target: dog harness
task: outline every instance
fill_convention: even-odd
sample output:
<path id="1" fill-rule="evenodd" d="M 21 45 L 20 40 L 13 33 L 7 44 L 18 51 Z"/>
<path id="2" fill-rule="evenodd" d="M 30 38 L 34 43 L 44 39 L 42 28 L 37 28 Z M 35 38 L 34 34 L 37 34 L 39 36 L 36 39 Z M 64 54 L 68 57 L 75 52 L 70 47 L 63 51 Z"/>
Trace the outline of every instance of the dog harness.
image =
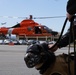
<path id="1" fill-rule="evenodd" d="M 41 74 L 44 75 L 68 75 L 68 63 L 66 61 L 67 61 L 67 57 L 66 60 L 65 62 L 64 55 L 64 54 L 61 55 L 57 56 L 56 59 L 55 63 L 54 63 L 47 69 L 45 73 Z M 71 75 L 74 75 L 74 61 L 70 60 L 71 71 Z"/>

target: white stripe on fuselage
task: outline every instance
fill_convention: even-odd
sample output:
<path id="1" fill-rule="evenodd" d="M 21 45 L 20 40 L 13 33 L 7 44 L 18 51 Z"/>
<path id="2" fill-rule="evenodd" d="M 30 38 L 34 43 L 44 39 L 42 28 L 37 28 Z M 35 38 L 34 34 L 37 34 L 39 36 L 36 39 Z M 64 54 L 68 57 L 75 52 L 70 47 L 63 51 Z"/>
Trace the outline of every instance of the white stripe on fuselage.
<path id="1" fill-rule="evenodd" d="M 12 32 L 14 28 L 10 28 L 9 30 L 8 28 L 8 34 L 12 34 Z"/>

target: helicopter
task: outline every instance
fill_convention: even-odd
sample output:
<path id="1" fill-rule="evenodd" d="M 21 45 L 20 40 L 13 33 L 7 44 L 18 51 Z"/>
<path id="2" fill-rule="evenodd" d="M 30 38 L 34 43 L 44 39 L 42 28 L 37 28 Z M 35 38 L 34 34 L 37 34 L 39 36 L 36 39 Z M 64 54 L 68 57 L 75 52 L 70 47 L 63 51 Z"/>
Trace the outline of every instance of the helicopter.
<path id="1" fill-rule="evenodd" d="M 54 35 L 54 36 L 58 34 L 58 32 L 54 31 L 51 30 L 51 29 L 44 25 L 42 25 L 36 22 L 32 19 L 32 15 L 31 14 L 29 19 L 25 19 L 23 20 L 19 23 L 11 27 L 1 27 L 0 30 L 0 36 L 3 36 L 3 38 L 8 34 L 11 40 L 11 35 L 14 34 L 12 35 L 23 36 L 50 36 Z"/>

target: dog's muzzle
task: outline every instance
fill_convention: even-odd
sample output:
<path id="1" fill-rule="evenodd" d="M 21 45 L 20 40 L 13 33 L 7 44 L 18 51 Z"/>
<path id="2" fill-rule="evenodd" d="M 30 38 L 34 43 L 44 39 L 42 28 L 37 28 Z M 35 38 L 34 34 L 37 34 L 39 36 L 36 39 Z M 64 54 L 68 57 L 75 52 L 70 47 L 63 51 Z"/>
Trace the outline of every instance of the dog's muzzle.
<path id="1" fill-rule="evenodd" d="M 34 54 L 29 52 L 30 53 L 26 53 L 24 59 L 25 62 L 28 68 L 31 68 L 38 64 L 41 58 L 41 56 L 39 55 Z"/>
<path id="2" fill-rule="evenodd" d="M 36 66 L 38 64 L 42 63 L 44 59 L 43 59 L 45 55 L 44 51 L 41 45 L 37 44 L 33 44 L 35 45 L 31 45 L 27 48 L 26 53 L 24 58 L 25 64 L 26 64 L 28 68 L 32 68 Z"/>

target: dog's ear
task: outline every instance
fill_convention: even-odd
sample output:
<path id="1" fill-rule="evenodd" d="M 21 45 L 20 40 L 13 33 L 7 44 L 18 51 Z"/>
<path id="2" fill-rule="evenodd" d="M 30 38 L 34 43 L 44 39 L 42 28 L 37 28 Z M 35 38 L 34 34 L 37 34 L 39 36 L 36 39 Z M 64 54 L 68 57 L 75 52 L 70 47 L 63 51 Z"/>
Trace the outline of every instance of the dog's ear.
<path id="1" fill-rule="evenodd" d="M 39 44 L 37 44 L 37 45 L 40 51 L 41 50 L 43 52 L 48 51 L 49 50 L 48 43 L 44 43 L 46 42 Z"/>
<path id="2" fill-rule="evenodd" d="M 49 50 L 48 43 L 45 42 L 41 44 L 41 45 L 45 51 L 48 51 Z"/>
<path id="3" fill-rule="evenodd" d="M 42 49 L 43 49 L 41 45 L 42 44 L 34 44 L 33 46 L 36 51 L 40 53 L 41 51 L 42 53 Z"/>

